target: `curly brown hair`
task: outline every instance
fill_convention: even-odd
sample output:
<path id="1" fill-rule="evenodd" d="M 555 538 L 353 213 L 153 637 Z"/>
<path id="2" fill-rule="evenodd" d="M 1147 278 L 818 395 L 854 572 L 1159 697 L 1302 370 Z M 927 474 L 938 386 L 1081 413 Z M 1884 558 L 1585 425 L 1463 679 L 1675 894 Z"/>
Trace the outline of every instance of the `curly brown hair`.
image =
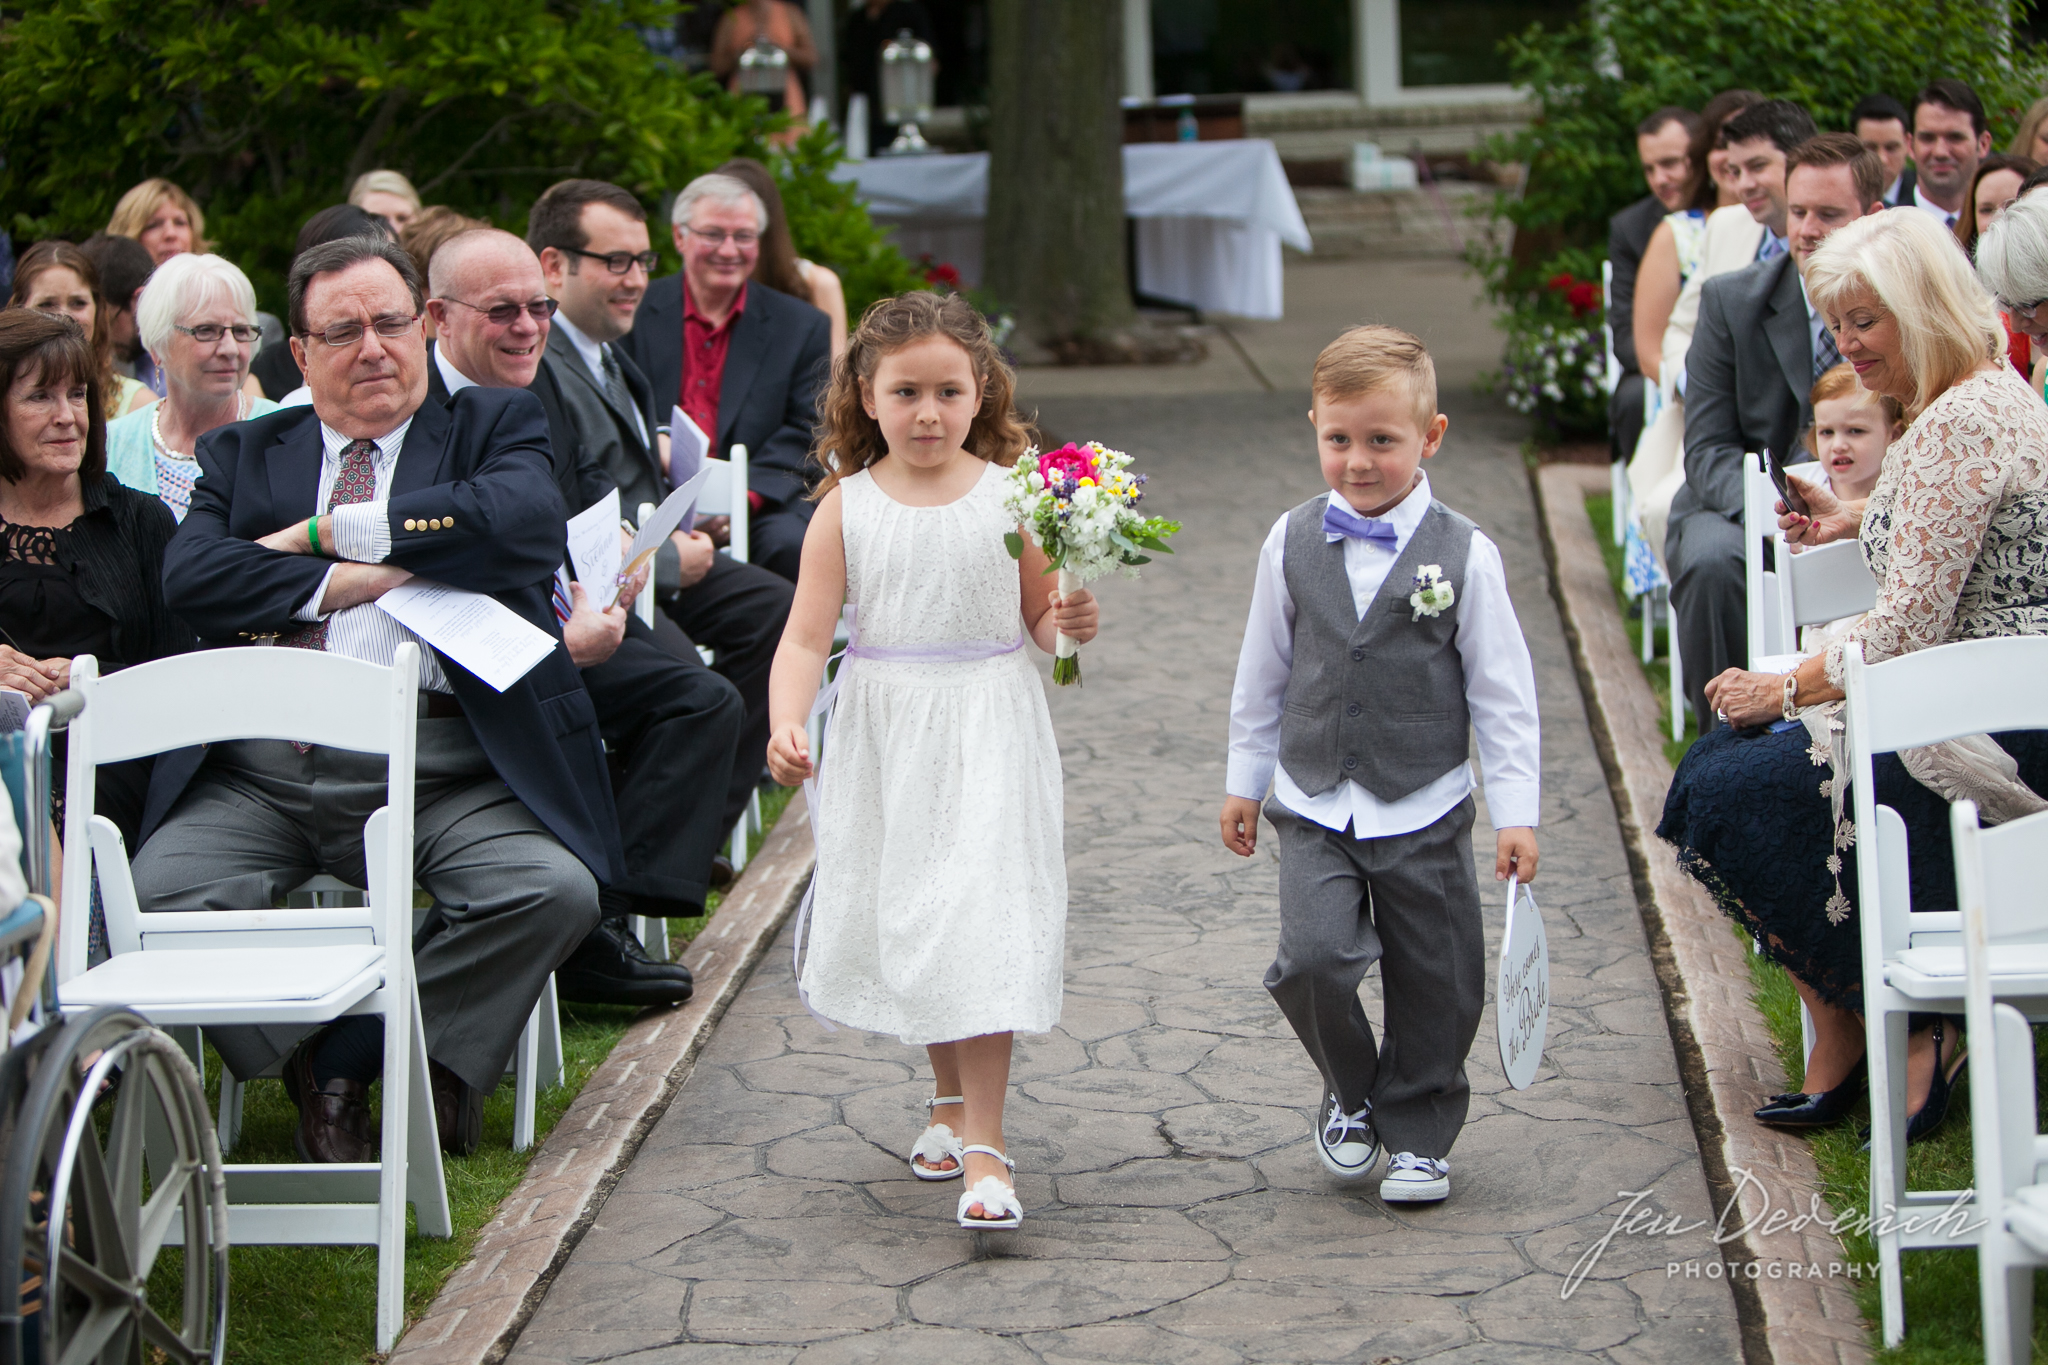
<path id="1" fill-rule="evenodd" d="M 878 422 L 867 414 L 862 399 L 863 386 L 871 384 L 881 360 L 904 347 L 932 337 L 946 337 L 962 347 L 982 383 L 981 403 L 963 447 L 979 458 L 1004 467 L 1013 466 L 1036 437 L 1032 424 L 1014 409 L 1015 373 L 992 339 L 986 320 L 959 295 L 915 291 L 875 302 L 866 310 L 834 365 L 814 437 L 813 457 L 825 474 L 810 496 L 820 500 L 842 478 L 869 467 L 888 453 Z"/>

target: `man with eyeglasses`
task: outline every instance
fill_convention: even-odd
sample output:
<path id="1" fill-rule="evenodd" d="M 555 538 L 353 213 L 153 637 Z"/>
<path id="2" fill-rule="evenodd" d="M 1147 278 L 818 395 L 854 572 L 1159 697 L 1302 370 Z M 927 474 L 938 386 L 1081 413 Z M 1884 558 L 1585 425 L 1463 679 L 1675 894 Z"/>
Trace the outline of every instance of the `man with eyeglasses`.
<path id="1" fill-rule="evenodd" d="M 719 823 L 742 720 L 741 699 L 685 645 L 683 659 L 663 649 L 630 608 L 639 584 L 627 584 L 615 606 L 600 610 L 568 564 L 555 591 L 555 609 L 571 659 L 582 669 L 610 755 L 625 858 L 625 876 L 600 893 L 605 918 L 556 972 L 561 997 L 576 1002 L 644 1006 L 686 1002 L 694 985 L 687 967 L 653 960 L 629 930 L 627 916 L 692 917 L 702 914 L 714 856 L 727 826 Z M 530 389 L 550 414 L 560 403 L 553 383 L 538 379 L 543 356 L 559 323 L 533 251 L 519 237 L 494 229 L 476 229 L 452 237 L 431 257 L 427 310 L 436 327 L 428 398 L 445 406 L 469 386 Z M 556 485 L 570 516 L 579 514 L 613 490 L 613 481 L 579 444 L 549 433 Z"/>
<path id="2" fill-rule="evenodd" d="M 819 388 L 829 364 L 829 323 L 824 312 L 751 279 L 768 219 L 765 206 L 747 185 L 731 176 L 708 174 L 689 183 L 678 196 L 672 211 L 674 239 L 684 265 L 681 273 L 650 282 L 629 331 L 617 344 L 651 380 L 657 413 L 678 404 L 712 439 L 713 452 L 722 456 L 735 443 L 748 447 L 752 560 L 794 582 L 812 506 L 805 496 L 816 469 L 809 456 Z"/>
<path id="3" fill-rule="evenodd" d="M 642 504 L 659 504 L 672 488 L 654 388 L 620 345 L 648 288 L 649 238 L 644 208 L 622 187 L 595 180 L 570 180 L 548 188 L 530 212 L 527 245 L 538 252 L 548 292 L 560 305 L 534 390 L 544 403 L 557 447 L 575 447 L 600 464 L 620 488 L 622 508 L 631 517 Z M 737 689 L 745 714 L 722 807 L 723 827 L 733 827 L 762 776 L 768 734 L 767 679 L 795 591 L 789 580 L 767 568 L 719 554 L 705 530 L 682 529 L 658 551 L 654 564 L 657 641 L 693 662 L 697 643 L 713 649 L 713 667 Z M 730 864 L 722 858 L 714 861 L 713 886 L 729 883 Z"/>
<path id="4" fill-rule="evenodd" d="M 495 1088 L 549 975 L 599 922 L 598 886 L 621 876 L 619 831 L 593 704 L 567 651 L 558 647 L 502 693 L 420 640 L 373 604 L 415 576 L 486 594 L 559 640 L 550 587 L 566 549 L 565 510 L 552 476 L 544 413 L 532 396 L 505 389 L 466 388 L 446 407 L 428 402 L 422 290 L 412 259 L 388 240 L 356 237 L 323 244 L 298 256 L 287 280 L 292 348 L 311 386 L 312 404 L 213 430 L 196 447 L 203 476 L 165 559 L 165 600 L 208 642 L 229 646 L 257 639 L 389 665 L 401 642 L 420 643 L 414 872 L 436 907 L 414 944 L 414 961 L 437 1128 L 444 1149 L 465 1154 L 479 1143 L 483 1097 Z M 156 763 L 133 874 L 145 910 L 229 909 L 271 905 L 317 871 L 364 885 L 363 821 L 385 800 L 383 757 L 280 741 L 247 739 L 164 755 Z M 258 1076 L 285 1053 L 285 1084 L 300 1113 L 294 1147 L 309 1162 L 361 1162 L 375 1147 L 366 1091 L 382 1068 L 382 1020 L 354 1015 L 313 1033 L 261 1027 L 208 1030 L 237 1076 Z"/>

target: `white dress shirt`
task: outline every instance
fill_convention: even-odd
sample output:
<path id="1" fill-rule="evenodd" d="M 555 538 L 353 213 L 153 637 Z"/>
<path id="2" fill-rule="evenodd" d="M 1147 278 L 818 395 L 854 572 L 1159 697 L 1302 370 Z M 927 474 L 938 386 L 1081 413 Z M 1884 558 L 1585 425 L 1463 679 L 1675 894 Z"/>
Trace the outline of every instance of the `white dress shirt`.
<path id="1" fill-rule="evenodd" d="M 333 566 L 294 616 L 307 623 L 327 617 L 327 651 L 389 668 L 399 644 L 410 639 L 420 647 L 420 687 L 445 693 L 452 690 L 431 646 L 373 603 L 363 603 L 329 613 L 321 609 L 336 566 Z M 379 564 L 388 557 L 392 545 L 387 507 L 392 477 L 411 418 L 377 441 L 373 462 L 375 490 L 372 500 L 319 513 L 326 520 L 335 555 L 344 561 Z M 323 454 L 315 507 L 325 508 L 338 478 L 343 450 L 352 440 L 322 423 Z"/>
<path id="2" fill-rule="evenodd" d="M 1912 202 L 1914 206 L 1938 219 L 1946 228 L 1953 229 L 1960 213 L 1942 208 L 1923 197 L 1920 185 L 1916 182 L 1913 192 Z"/>
<path id="3" fill-rule="evenodd" d="M 603 360 L 611 348 L 588 337 L 559 310 L 555 315 L 553 325 L 561 330 L 583 360 L 596 382 L 601 393 L 607 388 Z M 633 418 L 643 446 L 649 444 L 645 420 L 636 406 L 633 411 Z"/>
<path id="4" fill-rule="evenodd" d="M 1446 814 L 1475 789 L 1469 760 L 1399 800 L 1383 801 L 1349 778 L 1318 796 L 1305 794 L 1277 761 L 1284 697 L 1292 666 L 1295 608 L 1282 570 L 1288 517 L 1278 518 L 1263 544 L 1231 702 L 1226 788 L 1229 795 L 1262 801 L 1270 783 L 1274 797 L 1289 810 L 1334 831 L 1351 827 L 1358 839 L 1400 835 L 1424 828 Z M 1458 624 L 1455 640 L 1465 677 L 1465 696 L 1486 778 L 1489 813 L 1496 829 L 1538 824 L 1540 780 L 1539 724 L 1532 662 L 1508 595 L 1502 558 L 1491 539 L 1474 530 L 1463 582 L 1454 583 Z M 1361 620 L 1432 502 L 1429 481 L 1422 476 L 1408 496 L 1382 517 L 1398 534 L 1393 547 L 1360 538 L 1327 537 L 1344 541 L 1344 569 Z"/>

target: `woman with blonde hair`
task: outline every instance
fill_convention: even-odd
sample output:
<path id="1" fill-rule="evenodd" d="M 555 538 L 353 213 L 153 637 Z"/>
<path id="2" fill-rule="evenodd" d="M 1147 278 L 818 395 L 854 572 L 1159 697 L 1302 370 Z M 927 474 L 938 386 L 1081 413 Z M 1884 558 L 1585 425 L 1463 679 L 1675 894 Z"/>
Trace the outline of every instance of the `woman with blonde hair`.
<path id="1" fill-rule="evenodd" d="M 2007 154 L 2026 158 L 2038 164 L 2048 164 L 2048 95 L 2032 103 L 2024 113 L 2006 150 Z"/>
<path id="2" fill-rule="evenodd" d="M 361 174 L 352 185 L 347 198 L 348 203 L 387 220 L 394 234 L 402 234 L 407 226 L 423 210 L 419 194 L 407 177 L 395 170 L 378 169 Z"/>
<path id="3" fill-rule="evenodd" d="M 139 337 L 166 379 L 166 397 L 107 425 L 107 473 L 127 486 L 159 497 L 178 521 L 183 521 L 199 471 L 195 453 L 199 438 L 218 427 L 275 411 L 277 403 L 242 392 L 260 334 L 253 288 L 241 270 L 218 255 L 185 253 L 160 265 L 144 290 L 136 312 Z"/>
<path id="4" fill-rule="evenodd" d="M 1866 216 L 1837 231 L 1812 253 L 1805 277 L 1808 292 L 1866 391 L 1897 400 L 1910 425 L 1888 450 L 1867 500 L 1845 500 L 1816 484 L 1807 489 L 1808 514 L 1781 517 L 1788 540 L 1804 546 L 1854 538 L 1879 585 L 1875 606 L 1839 639 L 1786 675 L 1728 670 L 1707 684 L 1708 697 L 1729 722 L 1695 743 L 1678 766 L 1658 833 L 1677 848 L 1680 862 L 1792 977 L 1816 1028 L 1801 1090 L 1776 1097 L 1756 1113 L 1761 1121 L 1795 1129 L 1828 1126 L 1854 1109 L 1864 1079 L 1859 905 L 1838 724 L 1845 651 L 1854 642 L 1871 663 L 1957 640 L 2048 633 L 2048 411 L 2003 358 L 2005 337 L 1992 303 L 1949 233 L 1928 214 L 1893 212 Z M 1911 904 L 1917 912 L 1955 908 L 1948 803 L 1968 796 L 1994 824 L 2048 807 L 2048 731 L 1963 738 L 1875 759 L 1875 801 L 1899 812 L 1908 830 Z M 1919 1141 L 1941 1123 L 1960 1063 L 1956 1022 L 1934 1017 L 1912 1032 L 1907 1067 L 1908 1141 Z M 2002 232 L 2036 229 L 2006 213 L 1985 234 L 1994 255 Z"/>
<path id="5" fill-rule="evenodd" d="M 204 216 L 195 201 L 181 187 L 165 179 L 152 177 L 131 188 L 119 199 L 105 230 L 110 234 L 129 237 L 141 243 L 150 253 L 153 263 L 160 265 L 176 253 L 209 251 L 210 245 L 204 238 Z"/>

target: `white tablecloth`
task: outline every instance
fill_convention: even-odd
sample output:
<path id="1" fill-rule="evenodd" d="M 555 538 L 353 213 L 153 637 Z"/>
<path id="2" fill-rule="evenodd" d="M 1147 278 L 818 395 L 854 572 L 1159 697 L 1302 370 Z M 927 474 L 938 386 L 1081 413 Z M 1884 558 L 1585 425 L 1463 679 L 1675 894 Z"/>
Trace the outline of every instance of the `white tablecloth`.
<path id="1" fill-rule="evenodd" d="M 1130 144 L 1123 147 L 1126 213 L 1136 221 L 1136 284 L 1140 293 L 1217 313 L 1256 318 L 1280 318 L 1283 305 L 1281 250 L 1283 243 L 1308 252 L 1313 244 L 1273 145 L 1262 139 L 1207 142 Z M 896 228 L 895 241 L 908 255 L 952 264 L 970 284 L 982 277 L 982 221 L 986 214 L 988 155 L 984 153 L 870 159 L 836 167 L 833 178 L 855 184 L 877 220 Z"/>

